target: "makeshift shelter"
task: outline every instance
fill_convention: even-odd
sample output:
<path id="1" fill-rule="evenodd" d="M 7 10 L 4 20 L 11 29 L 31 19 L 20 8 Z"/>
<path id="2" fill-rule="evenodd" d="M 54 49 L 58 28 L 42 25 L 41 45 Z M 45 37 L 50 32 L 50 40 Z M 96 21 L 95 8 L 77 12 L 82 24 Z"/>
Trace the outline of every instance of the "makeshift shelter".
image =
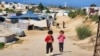
<path id="1" fill-rule="evenodd" d="M 5 20 L 6 19 L 0 16 L 0 22 L 4 22 Z"/>
<path id="2" fill-rule="evenodd" d="M 11 19 L 11 23 L 18 23 L 18 18 L 20 17 L 16 16 L 11 16 L 10 19 Z"/>
<path id="3" fill-rule="evenodd" d="M 25 14 L 18 17 L 22 20 L 19 21 L 21 23 L 20 21 L 24 20 L 23 21 L 27 23 L 28 23 L 29 27 L 29 30 L 31 28 L 32 30 L 32 26 L 34 28 L 33 26 L 40 27 L 40 28 L 47 27 L 46 20 L 47 19 L 43 19 L 39 16 L 30 11 Z"/>
<path id="4" fill-rule="evenodd" d="M 29 29 L 32 30 L 35 26 L 38 27 L 42 28 L 47 27 L 46 20 L 47 19 L 44 19 L 36 14 L 32 13 L 34 12 L 28 11 L 27 13 L 20 16 L 13 16 L 9 18 L 15 20 L 13 19 L 17 20 L 15 19 L 18 19 L 18 27 L 25 30 L 25 29 Z M 15 21 L 15 22 L 16 22 L 17 21 Z"/>
<path id="5" fill-rule="evenodd" d="M 68 16 L 68 14 L 70 11 L 63 10 L 59 10 L 59 13 L 58 11 L 57 16 Z"/>
<path id="6" fill-rule="evenodd" d="M 0 26 L 0 42 L 4 42 L 5 43 L 14 41 L 16 37 L 15 33 L 9 30 L 3 26 Z"/>
<path id="7" fill-rule="evenodd" d="M 24 18 L 28 19 L 39 20 L 40 20 L 39 16 L 30 11 L 27 12 L 27 13 L 20 16 L 18 17 L 21 19 L 26 19 Z"/>

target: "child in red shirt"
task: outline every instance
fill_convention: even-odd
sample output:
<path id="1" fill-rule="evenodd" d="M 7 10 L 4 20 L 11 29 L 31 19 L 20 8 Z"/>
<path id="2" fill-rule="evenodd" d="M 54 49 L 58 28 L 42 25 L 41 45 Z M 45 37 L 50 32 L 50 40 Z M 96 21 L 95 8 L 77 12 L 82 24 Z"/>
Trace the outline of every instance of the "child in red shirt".
<path id="1" fill-rule="evenodd" d="M 54 31 L 50 30 L 49 29 L 48 34 L 45 39 L 46 44 L 47 42 L 46 47 L 46 54 L 49 55 L 49 51 L 50 49 L 50 54 L 53 55 L 52 51 L 53 53 L 53 48 L 52 44 L 54 41 L 53 35 L 52 37 L 53 32 Z"/>

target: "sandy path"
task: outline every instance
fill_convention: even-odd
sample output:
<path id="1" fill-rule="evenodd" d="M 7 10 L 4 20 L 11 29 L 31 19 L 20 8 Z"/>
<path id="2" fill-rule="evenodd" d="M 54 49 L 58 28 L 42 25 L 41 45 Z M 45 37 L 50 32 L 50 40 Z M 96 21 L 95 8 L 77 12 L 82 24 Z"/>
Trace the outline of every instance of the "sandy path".
<path id="1" fill-rule="evenodd" d="M 36 31 L 38 30 L 34 31 L 35 30 L 27 32 L 26 31 L 27 36 L 19 39 L 23 40 L 23 42 L 21 43 L 14 44 L 9 46 L 6 48 L 2 50 L 0 50 L 0 56 L 46 56 L 45 53 L 46 52 L 45 49 L 46 43 L 44 41 L 45 36 L 47 35 L 47 31 Z M 93 51 L 90 51 L 84 50 L 73 44 L 74 43 L 76 43 L 74 41 L 69 38 L 75 38 L 75 40 L 77 36 L 76 35 L 75 28 L 80 25 L 84 23 L 82 23 L 83 21 L 83 19 L 78 19 L 80 18 L 76 19 L 72 19 L 72 20 L 68 17 L 64 16 L 66 17 L 58 17 L 57 23 L 58 22 L 61 24 L 62 24 L 62 21 L 65 21 L 66 23 L 66 28 L 64 29 L 66 33 L 64 34 L 68 36 L 67 37 L 65 41 L 64 48 L 65 46 L 64 51 L 65 52 L 61 55 L 54 55 L 57 56 L 93 56 Z M 55 42 L 53 43 L 54 49 L 54 54 L 59 54 L 58 46 L 57 35 L 58 37 L 58 32 L 56 31 L 60 30 L 55 28 L 57 27 L 52 27 L 53 30 L 55 30 L 53 35 L 54 35 Z M 62 27 L 61 25 L 59 26 Z"/>
<path id="2" fill-rule="evenodd" d="M 2 50 L 0 50 L 0 56 L 46 56 L 45 53 L 45 45 L 44 38 L 46 35 L 47 34 L 46 31 L 29 31 L 28 33 L 27 31 L 27 36 L 20 39 L 25 41 L 23 41 L 23 42 L 19 44 L 15 44 L 11 45 L 8 47 Z M 64 53 L 61 55 L 54 55 L 57 56 L 92 56 L 92 51 L 88 51 L 81 49 L 77 46 L 73 45 L 73 42 L 75 41 L 73 41 L 68 38 L 66 38 L 65 43 Z M 54 32 L 55 42 L 53 43 L 54 49 L 54 54 L 59 54 L 58 45 L 57 37 L 58 33 Z M 67 35 L 68 37 L 71 35 Z"/>

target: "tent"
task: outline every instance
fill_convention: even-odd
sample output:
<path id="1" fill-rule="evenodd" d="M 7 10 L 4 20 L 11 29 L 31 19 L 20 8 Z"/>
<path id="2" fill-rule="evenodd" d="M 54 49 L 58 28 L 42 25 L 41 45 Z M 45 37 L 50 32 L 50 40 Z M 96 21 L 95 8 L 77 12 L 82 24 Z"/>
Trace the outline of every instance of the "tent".
<path id="1" fill-rule="evenodd" d="M 10 19 L 31 19 L 36 20 L 40 20 L 39 16 L 30 11 L 26 12 L 28 13 L 18 16 L 11 16 Z"/>
<path id="2" fill-rule="evenodd" d="M 46 20 L 47 19 L 42 19 L 42 17 L 38 16 L 39 15 L 32 13 L 34 12 L 28 11 L 27 13 L 20 16 L 19 17 L 21 20 L 19 21 L 23 21 L 22 20 L 27 23 L 30 25 L 33 25 L 39 27 L 47 27 Z"/>
<path id="3" fill-rule="evenodd" d="M 18 19 L 20 17 L 18 16 L 11 16 L 10 19 Z"/>
<path id="4" fill-rule="evenodd" d="M 5 20 L 6 19 L 0 16 L 0 22 L 4 22 Z"/>
<path id="5" fill-rule="evenodd" d="M 0 26 L 0 42 L 4 42 L 5 43 L 14 41 L 16 37 L 15 33 L 9 30 L 3 26 Z"/>
<path id="6" fill-rule="evenodd" d="M 11 23 L 18 23 L 18 21 L 19 17 L 17 16 L 11 16 L 10 19 L 11 19 Z"/>
<path id="7" fill-rule="evenodd" d="M 59 10 L 59 13 L 58 11 L 57 16 L 68 16 L 68 14 L 70 11 L 63 10 Z"/>
<path id="8" fill-rule="evenodd" d="M 9 18 L 17 19 L 16 18 L 18 19 L 18 24 L 19 28 L 24 29 L 28 29 L 28 26 L 33 25 L 33 26 L 42 27 L 47 27 L 46 20 L 47 19 L 42 19 L 42 17 L 38 16 L 39 15 L 32 13 L 34 12 L 28 11 L 27 13 L 20 16 L 14 16 Z"/>
<path id="9" fill-rule="evenodd" d="M 26 19 L 24 18 L 28 19 L 39 20 L 40 20 L 39 16 L 30 11 L 27 12 L 27 13 L 20 16 L 18 17 L 21 19 Z"/>

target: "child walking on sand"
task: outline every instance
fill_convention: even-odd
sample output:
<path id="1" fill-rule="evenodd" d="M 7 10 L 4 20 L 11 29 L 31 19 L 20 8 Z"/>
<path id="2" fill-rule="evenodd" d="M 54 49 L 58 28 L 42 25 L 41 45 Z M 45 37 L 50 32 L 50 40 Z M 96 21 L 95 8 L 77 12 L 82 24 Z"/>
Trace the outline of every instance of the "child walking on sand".
<path id="1" fill-rule="evenodd" d="M 59 43 L 59 51 L 62 53 L 63 52 L 64 42 L 65 37 L 64 32 L 63 30 L 60 30 L 59 34 L 60 33 L 58 37 Z"/>
<path id="2" fill-rule="evenodd" d="M 48 34 L 45 39 L 46 45 L 46 54 L 47 56 L 52 55 L 53 55 L 52 51 L 53 53 L 53 48 L 52 44 L 54 41 L 53 35 L 52 37 L 53 32 L 54 31 L 50 30 L 49 29 Z M 49 53 L 50 50 L 50 55 Z"/>

